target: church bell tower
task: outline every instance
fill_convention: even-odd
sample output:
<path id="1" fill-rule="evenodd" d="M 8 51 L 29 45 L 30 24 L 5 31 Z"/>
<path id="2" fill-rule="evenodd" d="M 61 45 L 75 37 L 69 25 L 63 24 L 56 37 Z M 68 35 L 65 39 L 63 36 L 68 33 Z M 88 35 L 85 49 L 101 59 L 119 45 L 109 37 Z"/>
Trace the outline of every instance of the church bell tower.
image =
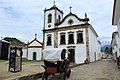
<path id="1" fill-rule="evenodd" d="M 54 0 L 53 6 L 51 8 L 47 9 L 45 7 L 44 14 L 44 29 L 43 30 L 55 28 L 55 23 L 59 23 L 63 18 L 63 12 L 59 9 L 56 7 L 55 2 Z"/>
<path id="2" fill-rule="evenodd" d="M 55 26 L 55 24 L 60 22 L 61 20 L 62 22 L 63 16 L 63 12 L 58 8 L 57 7 L 55 4 L 55 0 L 53 3 L 53 6 L 51 8 L 47 9 L 45 7 L 44 14 L 44 19 L 43 34 L 43 48 L 45 48 L 45 45 L 46 47 L 48 40 L 51 45 L 52 46 L 48 46 L 50 47 L 53 46 L 51 47 L 57 48 L 58 47 L 57 44 L 58 46 L 58 41 L 56 40 L 58 40 L 57 36 L 58 38 L 57 31 L 54 29 L 58 26 Z M 55 30 L 51 33 L 47 33 L 46 31 L 53 30 L 51 29 Z M 48 35 L 49 34 L 51 35 Z"/>

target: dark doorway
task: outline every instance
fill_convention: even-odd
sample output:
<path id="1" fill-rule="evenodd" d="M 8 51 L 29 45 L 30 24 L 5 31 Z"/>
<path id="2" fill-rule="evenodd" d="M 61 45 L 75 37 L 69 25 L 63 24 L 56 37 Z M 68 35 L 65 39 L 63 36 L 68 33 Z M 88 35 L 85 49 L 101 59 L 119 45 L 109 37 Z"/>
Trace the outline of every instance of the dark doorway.
<path id="1" fill-rule="evenodd" d="M 37 56 L 36 52 L 33 52 L 33 60 L 36 60 L 36 56 Z"/>
<path id="2" fill-rule="evenodd" d="M 69 58 L 71 62 L 75 62 L 75 50 L 73 49 L 69 49 L 70 54 Z"/>
<path id="3" fill-rule="evenodd" d="M 9 43 L 8 43 L 1 41 L 0 42 L 0 59 L 3 60 L 8 60 L 9 48 Z"/>

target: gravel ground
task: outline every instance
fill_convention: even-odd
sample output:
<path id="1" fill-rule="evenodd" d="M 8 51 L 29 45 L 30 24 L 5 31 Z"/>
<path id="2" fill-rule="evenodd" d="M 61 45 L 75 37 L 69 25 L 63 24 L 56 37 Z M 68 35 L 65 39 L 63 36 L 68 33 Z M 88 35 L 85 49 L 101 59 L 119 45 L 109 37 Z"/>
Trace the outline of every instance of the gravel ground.
<path id="1" fill-rule="evenodd" d="M 22 65 L 22 71 L 14 73 L 8 71 L 8 61 L 3 61 L 5 62 L 0 62 L 0 80 L 3 80 L 8 79 L 9 80 L 10 78 L 14 78 L 27 75 L 38 73 L 44 72 L 44 70 L 41 65 L 44 64 L 42 62 L 38 63 L 29 63 Z"/>
<path id="2" fill-rule="evenodd" d="M 102 60 L 88 64 L 83 65 L 73 68 L 72 67 L 72 72 L 70 78 L 66 80 L 120 80 L 120 71 L 117 67 L 116 62 L 110 59 L 104 59 Z M 55 80 L 59 80 L 61 79 L 57 79 Z M 42 79 L 37 79 L 40 80 Z"/>

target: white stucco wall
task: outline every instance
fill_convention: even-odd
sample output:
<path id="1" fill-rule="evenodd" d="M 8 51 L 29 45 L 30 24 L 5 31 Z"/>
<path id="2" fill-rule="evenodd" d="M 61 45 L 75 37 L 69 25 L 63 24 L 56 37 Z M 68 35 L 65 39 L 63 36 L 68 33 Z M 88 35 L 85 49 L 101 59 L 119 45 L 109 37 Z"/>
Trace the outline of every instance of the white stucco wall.
<path id="1" fill-rule="evenodd" d="M 97 61 L 100 57 L 100 52 L 101 54 L 100 49 L 100 44 L 98 44 L 97 36 L 94 34 L 91 28 L 87 29 L 89 30 L 89 47 L 90 51 L 89 49 L 90 55 L 90 59 L 91 63 L 93 61 L 95 61 L 95 53 L 96 55 L 96 59 Z M 91 27 L 90 25 L 89 27 Z"/>
<path id="2" fill-rule="evenodd" d="M 86 40 L 85 33 L 85 29 L 74 29 L 76 30 L 72 30 L 60 31 L 58 33 L 58 48 L 66 48 L 70 46 L 75 46 L 75 63 L 80 64 L 80 63 L 84 63 L 84 61 L 86 58 Z M 80 30 L 83 31 L 83 42 L 85 43 L 77 44 L 77 33 L 76 32 Z M 76 44 L 68 44 L 68 32 L 73 32 L 74 34 L 74 43 Z M 60 33 L 65 33 L 66 45 L 60 45 Z"/>
<path id="3" fill-rule="evenodd" d="M 116 36 L 117 40 L 116 38 L 117 42 L 117 47 L 118 57 L 120 54 L 120 17 L 119 15 L 118 27 L 117 25 L 118 29 L 118 35 Z"/>
<path id="4" fill-rule="evenodd" d="M 26 58 L 26 48 L 23 48 L 22 51 L 23 53 L 22 58 Z"/>
<path id="5" fill-rule="evenodd" d="M 101 59 L 101 43 L 97 42 L 98 43 L 97 52 L 97 60 Z"/>
<path id="6" fill-rule="evenodd" d="M 75 60 L 77 64 L 84 63 L 84 62 L 86 58 L 86 45 L 84 44 L 77 44 L 76 47 L 75 56 L 76 60 Z"/>
<path id="7" fill-rule="evenodd" d="M 118 39 L 119 41 L 118 34 L 117 32 L 114 36 L 114 38 L 112 40 L 112 49 L 113 57 L 116 61 L 116 56 L 117 58 L 120 54 L 119 53 L 119 43 Z"/>
<path id="8" fill-rule="evenodd" d="M 37 56 L 36 54 L 36 60 L 41 60 L 42 50 L 41 48 L 28 48 L 28 60 L 33 60 L 33 52 L 36 52 Z"/>
<path id="9" fill-rule="evenodd" d="M 68 22 L 71 18 L 73 20 L 73 24 L 72 25 L 76 25 L 85 23 L 81 21 L 80 21 L 74 16 L 68 16 L 70 17 L 66 18 L 64 22 L 60 25 L 57 27 L 69 26 L 71 25 L 68 23 Z"/>
<path id="10" fill-rule="evenodd" d="M 117 55 L 118 57 L 120 54 L 120 7 L 119 3 L 120 5 L 120 0 L 115 0 L 114 3 L 115 1 L 114 7 L 113 14 L 114 12 L 113 19 L 113 23 L 112 21 L 113 25 L 117 25 L 118 37 L 118 42 L 117 47 L 112 46 L 113 52 L 114 55 L 116 51 Z M 117 49 L 118 50 L 116 50 L 116 49 Z"/>
<path id="11" fill-rule="evenodd" d="M 114 0 L 115 4 L 114 4 L 113 17 L 113 25 L 117 25 L 120 15 L 120 0 Z"/>

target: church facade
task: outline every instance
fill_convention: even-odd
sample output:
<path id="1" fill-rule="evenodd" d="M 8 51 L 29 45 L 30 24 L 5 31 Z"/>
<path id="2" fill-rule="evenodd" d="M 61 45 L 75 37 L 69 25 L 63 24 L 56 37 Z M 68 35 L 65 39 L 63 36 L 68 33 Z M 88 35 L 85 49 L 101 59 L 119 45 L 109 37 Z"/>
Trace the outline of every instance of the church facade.
<path id="1" fill-rule="evenodd" d="M 27 60 L 42 60 L 42 50 L 43 46 L 42 48 L 42 43 L 38 40 L 36 36 L 38 34 L 35 34 L 35 38 L 30 42 L 28 42 L 26 52 L 26 56 Z"/>
<path id="2" fill-rule="evenodd" d="M 100 59 L 101 48 L 100 45 L 101 44 L 99 40 L 97 39 L 98 37 L 98 35 L 94 29 L 91 24 L 88 23 L 89 19 L 87 16 L 87 14 L 85 14 L 85 18 L 80 18 L 76 15 L 71 12 L 71 9 L 69 13 L 64 18 L 63 15 L 63 11 L 62 11 L 54 5 L 51 8 L 47 9 L 44 10 L 44 20 L 43 37 L 43 47 L 44 49 L 51 48 L 67 48 L 71 55 L 70 60 L 71 58 L 71 61 L 77 64 L 84 63 L 84 62 L 87 58 L 90 62 Z"/>

